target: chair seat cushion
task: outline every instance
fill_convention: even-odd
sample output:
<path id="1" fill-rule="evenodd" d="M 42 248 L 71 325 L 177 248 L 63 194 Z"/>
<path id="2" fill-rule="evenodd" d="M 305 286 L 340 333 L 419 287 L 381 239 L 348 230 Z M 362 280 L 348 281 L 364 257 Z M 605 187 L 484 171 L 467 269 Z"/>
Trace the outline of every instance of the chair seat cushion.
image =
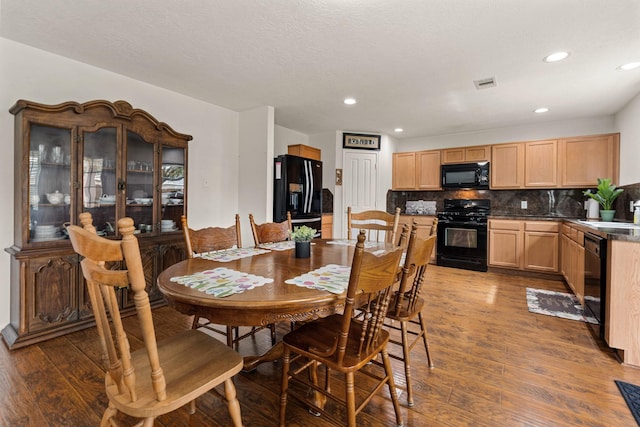
<path id="1" fill-rule="evenodd" d="M 132 353 L 132 364 L 135 370 L 138 396 L 136 402 L 131 402 L 128 393 L 120 394 L 116 385 L 111 382 L 107 373 L 106 385 L 107 395 L 119 410 L 131 416 L 142 418 L 172 411 L 188 403 L 209 390 L 215 385 L 239 372 L 243 366 L 243 359 L 240 354 L 216 339 L 198 330 L 190 330 L 158 342 L 158 354 L 166 381 L 166 399 L 158 402 L 151 382 L 149 362 L 146 351 L 142 348 Z"/>

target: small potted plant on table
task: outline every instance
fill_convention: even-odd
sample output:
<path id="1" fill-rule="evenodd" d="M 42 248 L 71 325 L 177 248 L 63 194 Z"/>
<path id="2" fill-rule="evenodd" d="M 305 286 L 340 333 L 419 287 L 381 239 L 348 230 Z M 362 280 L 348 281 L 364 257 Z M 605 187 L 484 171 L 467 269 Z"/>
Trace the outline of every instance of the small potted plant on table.
<path id="1" fill-rule="evenodd" d="M 594 193 L 589 189 L 583 192 L 583 194 L 597 201 L 601 206 L 600 215 L 602 221 L 612 221 L 616 210 L 612 209 L 614 200 L 623 192 L 623 189 L 617 188 L 616 185 L 612 184 L 610 178 L 598 178 L 597 191 Z"/>
<path id="2" fill-rule="evenodd" d="M 295 243 L 295 254 L 296 258 L 306 258 L 310 257 L 310 248 L 311 240 L 316 236 L 316 230 L 304 225 L 299 227 L 295 227 L 294 231 L 290 232 L 290 237 Z"/>

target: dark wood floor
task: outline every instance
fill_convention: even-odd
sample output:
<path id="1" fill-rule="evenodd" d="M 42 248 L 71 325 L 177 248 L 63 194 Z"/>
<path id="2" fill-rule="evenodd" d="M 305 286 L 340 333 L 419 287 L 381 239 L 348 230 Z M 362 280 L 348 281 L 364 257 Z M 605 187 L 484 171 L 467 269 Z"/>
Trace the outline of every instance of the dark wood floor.
<path id="1" fill-rule="evenodd" d="M 431 370 L 426 367 L 424 353 L 418 346 L 414 351 L 415 407 L 407 408 L 404 394 L 400 397 L 405 426 L 632 426 L 635 422 L 617 388 L 614 379 L 640 384 L 640 370 L 621 365 L 611 350 L 595 337 L 587 324 L 527 312 L 525 287 L 567 291 L 562 282 L 491 273 L 481 273 L 431 266 L 429 274 L 428 301 L 425 311 L 430 327 L 431 346 L 436 368 Z M 107 403 L 104 395 L 103 376 L 98 363 L 95 329 L 80 332 L 14 351 L 0 344 L 0 426 L 97 426 Z M 280 363 L 266 363 L 253 372 L 238 374 L 236 381 L 245 426 L 276 426 L 279 396 Z M 156 426 L 227 426 L 231 424 L 225 406 L 211 394 L 198 400 L 198 412 L 190 417 L 185 409 L 157 419 Z M 390 426 L 395 424 L 391 403 L 386 388 L 365 410 L 358 420 L 360 426 Z M 154 311 L 157 333 L 160 338 L 189 327 L 191 319 L 165 307 Z M 297 403 L 290 403 L 287 412 L 288 426 L 324 426 L 326 422 L 310 415 Z M 269 345 L 267 333 L 242 343 L 241 352 L 248 354 L 266 349 Z M 127 318 L 127 325 L 132 347 L 140 346 L 134 318 Z M 404 383 L 401 365 L 393 361 L 397 383 Z M 287 332 L 283 324 L 278 333 Z"/>

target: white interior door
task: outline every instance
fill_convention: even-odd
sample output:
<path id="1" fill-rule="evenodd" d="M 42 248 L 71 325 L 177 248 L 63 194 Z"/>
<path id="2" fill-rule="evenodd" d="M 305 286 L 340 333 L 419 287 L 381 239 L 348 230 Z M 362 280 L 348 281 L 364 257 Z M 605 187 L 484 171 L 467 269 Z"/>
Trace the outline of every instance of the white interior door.
<path id="1" fill-rule="evenodd" d="M 345 150 L 343 164 L 343 178 L 344 200 L 343 207 L 344 211 L 343 216 L 344 219 L 343 224 L 342 236 L 346 236 L 347 231 L 346 218 L 347 207 L 351 206 L 353 212 L 358 212 L 377 209 L 376 199 L 378 176 L 378 152 L 372 152 L 353 150 Z"/>

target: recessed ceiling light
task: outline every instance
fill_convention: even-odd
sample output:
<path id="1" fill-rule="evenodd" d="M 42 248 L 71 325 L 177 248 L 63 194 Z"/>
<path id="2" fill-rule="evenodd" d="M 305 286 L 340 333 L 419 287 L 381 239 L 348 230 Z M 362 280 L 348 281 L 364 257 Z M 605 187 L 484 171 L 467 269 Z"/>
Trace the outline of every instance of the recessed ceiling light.
<path id="1" fill-rule="evenodd" d="M 347 105 L 351 105 L 356 104 L 357 101 L 353 98 L 345 98 L 343 102 Z"/>
<path id="2" fill-rule="evenodd" d="M 640 62 L 632 62 L 630 63 L 624 64 L 616 68 L 619 70 L 625 71 L 629 71 L 637 68 L 640 67 Z"/>
<path id="3" fill-rule="evenodd" d="M 549 108 L 543 107 L 542 107 L 534 110 L 534 112 L 539 114 L 541 113 L 545 113 L 549 111 Z"/>
<path id="4" fill-rule="evenodd" d="M 394 131 L 400 133 L 398 132 L 403 132 L 403 128 L 395 128 Z"/>
<path id="5" fill-rule="evenodd" d="M 543 61 L 549 63 L 557 62 L 565 59 L 569 56 L 569 52 L 561 51 L 560 52 L 556 52 L 547 56 L 543 58 Z"/>

